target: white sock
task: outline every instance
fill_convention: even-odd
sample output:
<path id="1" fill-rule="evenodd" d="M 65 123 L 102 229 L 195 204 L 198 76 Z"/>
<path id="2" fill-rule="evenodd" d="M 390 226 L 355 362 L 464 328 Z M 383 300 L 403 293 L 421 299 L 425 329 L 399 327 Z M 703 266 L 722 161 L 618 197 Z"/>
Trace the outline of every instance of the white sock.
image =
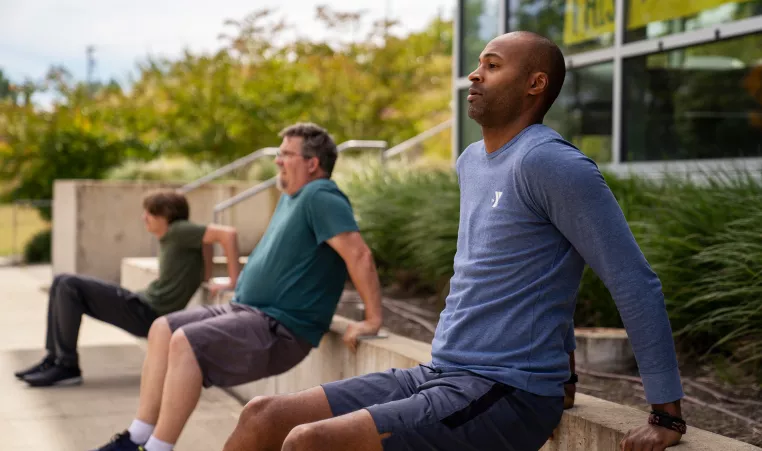
<path id="1" fill-rule="evenodd" d="M 128 430 L 130 434 L 130 440 L 134 443 L 138 445 L 142 445 L 146 443 L 153 432 L 155 428 L 155 426 L 146 423 L 138 419 L 134 419 Z"/>
<path id="2" fill-rule="evenodd" d="M 144 446 L 146 451 L 173 451 L 174 444 L 167 443 L 160 440 L 153 436 L 152 435 Z"/>

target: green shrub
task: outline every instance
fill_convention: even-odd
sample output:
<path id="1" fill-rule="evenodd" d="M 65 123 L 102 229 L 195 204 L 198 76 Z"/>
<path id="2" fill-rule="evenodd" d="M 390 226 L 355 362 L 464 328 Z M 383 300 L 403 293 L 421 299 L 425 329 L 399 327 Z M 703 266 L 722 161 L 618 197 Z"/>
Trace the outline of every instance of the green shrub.
<path id="1" fill-rule="evenodd" d="M 165 181 L 188 182 L 195 180 L 211 172 L 215 169 L 212 165 L 206 163 L 198 164 L 185 157 L 165 157 L 147 161 L 130 160 L 111 170 L 107 173 L 106 178 L 113 180 L 154 181 Z"/>
<path id="2" fill-rule="evenodd" d="M 277 175 L 278 171 L 278 167 L 275 163 L 273 158 L 263 157 L 252 163 L 246 175 L 246 179 L 252 181 L 265 181 Z"/>
<path id="3" fill-rule="evenodd" d="M 753 234 L 762 235 L 762 225 L 753 222 L 759 215 L 759 200 L 762 193 L 762 183 L 750 174 L 743 174 L 732 177 L 725 173 L 707 174 L 708 183 L 700 184 L 674 178 L 667 181 L 650 218 L 634 225 L 639 242 L 662 281 L 670 317 L 676 336 L 694 352 L 721 351 L 739 355 L 754 351 L 757 365 L 762 364 L 762 354 L 758 352 L 762 343 L 762 336 L 757 332 L 757 341 L 749 345 L 750 331 L 762 331 L 762 320 L 750 312 L 758 311 L 762 305 L 753 290 L 757 283 L 754 267 L 743 257 L 756 258 Z M 748 353 L 744 360 L 754 356 Z"/>
<path id="4" fill-rule="evenodd" d="M 337 181 L 347 192 L 353 204 L 363 235 L 372 249 L 379 267 L 386 276 L 411 278 L 421 290 L 439 291 L 450 277 L 456 246 L 459 212 L 459 191 L 455 175 L 451 170 L 423 169 L 402 166 L 403 163 L 389 165 L 385 168 L 377 163 L 367 162 L 355 171 L 337 175 Z"/>
<path id="5" fill-rule="evenodd" d="M 51 263 L 52 231 L 50 228 L 37 233 L 25 244 L 23 257 L 26 264 L 42 263 Z"/>

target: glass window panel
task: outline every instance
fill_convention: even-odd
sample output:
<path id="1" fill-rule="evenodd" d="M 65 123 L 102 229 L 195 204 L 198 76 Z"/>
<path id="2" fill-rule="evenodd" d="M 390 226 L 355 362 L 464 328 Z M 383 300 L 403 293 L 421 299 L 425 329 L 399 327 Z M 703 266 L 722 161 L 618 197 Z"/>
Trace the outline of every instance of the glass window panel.
<path id="1" fill-rule="evenodd" d="M 631 161 L 700 159 L 762 156 L 762 32 L 731 40 L 716 42 L 663 53 L 624 60 L 623 160 Z"/>
<path id="2" fill-rule="evenodd" d="M 467 88 L 459 91 L 458 98 L 459 96 L 458 122 L 459 132 L 458 153 L 460 154 L 470 144 L 478 141 L 482 139 L 481 126 L 468 116 L 468 108 L 469 104 L 467 100 L 468 92 Z"/>
<path id="3" fill-rule="evenodd" d="M 544 123 L 557 131 L 566 139 L 598 163 L 606 163 L 611 161 L 612 151 L 612 115 L 613 63 L 609 62 L 592 66 L 569 70 L 562 90 L 553 106 L 546 116 Z"/>
<path id="4" fill-rule="evenodd" d="M 536 32 L 549 38 L 562 48 L 565 54 L 571 54 L 608 47 L 614 45 L 614 0 L 507 0 L 509 4 L 508 19 L 508 30 L 524 30 Z"/>
<path id="5" fill-rule="evenodd" d="M 488 42 L 499 34 L 499 21 L 500 13 L 498 0 L 463 0 L 459 2 L 461 9 L 462 50 L 460 56 L 460 76 L 467 76 L 478 66 L 479 56 Z"/>
<path id="6" fill-rule="evenodd" d="M 627 12 L 625 36 L 625 42 L 656 38 L 676 33 L 699 29 L 746 18 L 762 14 L 762 0 L 741 0 L 737 1 L 715 0 L 625 0 Z"/>

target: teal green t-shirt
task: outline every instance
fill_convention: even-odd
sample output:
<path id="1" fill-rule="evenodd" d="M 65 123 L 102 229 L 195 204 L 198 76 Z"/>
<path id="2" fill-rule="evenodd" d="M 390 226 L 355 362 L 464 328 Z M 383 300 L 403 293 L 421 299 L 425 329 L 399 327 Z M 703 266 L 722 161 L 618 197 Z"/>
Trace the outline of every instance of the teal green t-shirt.
<path id="1" fill-rule="evenodd" d="M 265 234 L 250 255 L 237 282 L 234 301 L 255 307 L 280 322 L 293 333 L 317 347 L 322 336 L 328 329 L 349 273 L 344 261 L 326 241 L 342 232 L 359 231 L 349 200 L 331 179 L 319 179 L 309 183 L 292 196 L 282 194 Z"/>

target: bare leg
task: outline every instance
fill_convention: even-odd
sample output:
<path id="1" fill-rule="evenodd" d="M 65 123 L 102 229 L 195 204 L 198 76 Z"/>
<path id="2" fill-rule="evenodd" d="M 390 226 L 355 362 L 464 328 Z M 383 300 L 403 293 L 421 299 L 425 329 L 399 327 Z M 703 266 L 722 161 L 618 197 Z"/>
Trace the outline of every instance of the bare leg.
<path id="1" fill-rule="evenodd" d="M 367 410 L 362 409 L 345 415 L 295 427 L 288 435 L 282 447 L 282 451 L 383 451 L 381 440 L 391 434 L 379 435 L 375 423 Z"/>
<path id="2" fill-rule="evenodd" d="M 138 419 L 154 426 L 158 420 L 162 398 L 162 393 L 167 366 L 170 340 L 172 334 L 165 317 L 161 317 L 153 322 L 149 331 L 147 355 L 144 361 L 141 378 L 139 408 L 137 414 Z"/>
<path id="3" fill-rule="evenodd" d="M 332 413 L 325 394 L 321 387 L 316 387 L 298 393 L 268 397 L 256 397 L 247 404 L 240 415 L 238 423 L 234 431 L 225 444 L 224 451 L 280 451 L 284 441 L 291 430 L 298 425 L 331 418 Z"/>
<path id="4" fill-rule="evenodd" d="M 184 332 L 181 327 L 171 337 L 169 349 L 168 367 L 164 383 L 164 394 L 161 400 L 161 413 L 153 436 L 162 441 L 169 443 L 176 443 L 187 421 L 190 417 L 198 402 L 202 388 L 202 373 L 194 353 Z"/>

